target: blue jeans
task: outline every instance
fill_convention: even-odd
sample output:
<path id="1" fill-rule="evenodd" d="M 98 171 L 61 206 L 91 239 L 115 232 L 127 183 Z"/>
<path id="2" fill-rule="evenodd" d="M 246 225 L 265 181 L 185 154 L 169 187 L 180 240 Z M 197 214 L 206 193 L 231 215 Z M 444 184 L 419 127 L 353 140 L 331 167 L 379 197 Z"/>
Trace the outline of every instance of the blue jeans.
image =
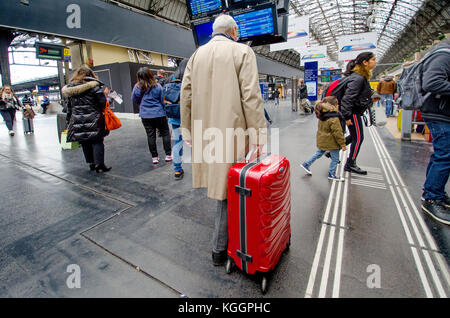
<path id="1" fill-rule="evenodd" d="M 9 109 L 0 110 L 0 112 L 9 131 L 13 130 L 13 127 L 16 110 L 13 108 L 7 108 Z"/>
<path id="2" fill-rule="evenodd" d="M 431 121 L 424 120 L 431 133 L 434 152 L 431 156 L 427 169 L 426 176 L 426 180 L 424 186 L 424 193 L 423 197 L 428 200 L 442 200 L 446 197 L 445 188 L 450 172 L 450 123 Z"/>
<path id="3" fill-rule="evenodd" d="M 391 94 L 380 94 L 380 95 L 382 99 L 382 103 L 385 105 L 386 109 L 386 116 L 390 116 L 392 115 L 393 99 L 393 95 Z"/>
<path id="4" fill-rule="evenodd" d="M 335 175 L 337 167 L 339 160 L 339 149 L 335 150 L 331 150 L 329 151 L 331 156 L 331 162 L 329 168 L 329 174 L 331 175 Z M 311 158 L 304 162 L 304 164 L 308 167 L 318 159 L 321 158 L 326 151 L 318 149 L 317 151 Z"/>
<path id="5" fill-rule="evenodd" d="M 181 132 L 180 125 L 172 124 L 174 143 L 172 151 L 173 157 L 174 172 L 181 172 L 182 170 L 182 164 L 183 146 L 183 142 Z"/>

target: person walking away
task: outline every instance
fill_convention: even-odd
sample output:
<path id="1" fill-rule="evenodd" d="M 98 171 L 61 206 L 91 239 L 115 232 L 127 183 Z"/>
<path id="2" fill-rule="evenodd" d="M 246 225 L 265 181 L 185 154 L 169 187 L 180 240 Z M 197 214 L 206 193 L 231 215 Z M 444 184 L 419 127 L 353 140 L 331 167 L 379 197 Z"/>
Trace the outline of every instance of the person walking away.
<path id="1" fill-rule="evenodd" d="M 300 165 L 310 176 L 312 174 L 310 167 L 316 160 L 323 156 L 326 151 L 329 151 L 331 158 L 331 162 L 329 167 L 328 180 L 344 181 L 345 179 L 336 175 L 337 166 L 339 161 L 339 153 L 340 149 L 346 151 L 345 137 L 344 136 L 340 118 L 342 117 L 338 110 L 338 102 L 337 98 L 333 96 L 329 96 L 324 98 L 321 102 L 318 102 L 315 108 L 316 115 L 319 120 L 316 140 L 318 149 L 314 155 L 303 163 Z"/>
<path id="2" fill-rule="evenodd" d="M 107 99 L 106 95 L 107 89 L 90 68 L 86 66 L 82 66 L 76 70 L 69 82 L 62 90 L 62 96 L 68 99 L 67 118 L 66 118 L 68 126 L 67 139 L 68 142 L 78 141 L 81 144 L 86 162 L 90 165 L 90 170 L 99 173 L 110 171 L 111 167 L 106 166 L 104 160 L 105 153 L 104 142 L 104 138 L 110 133 L 105 127 L 105 120 L 104 113 Z"/>
<path id="3" fill-rule="evenodd" d="M 380 95 L 382 99 L 382 103 L 385 107 L 386 112 L 386 116 L 388 117 L 392 116 L 393 106 L 394 93 L 396 92 L 397 88 L 396 82 L 395 81 L 392 76 L 386 76 L 381 80 L 377 86 L 377 91 L 379 95 Z"/>
<path id="4" fill-rule="evenodd" d="M 275 89 L 274 93 L 275 105 L 279 105 L 279 97 L 280 93 L 278 89 Z"/>
<path id="5" fill-rule="evenodd" d="M 183 142 L 180 126 L 181 124 L 181 120 L 179 116 L 179 110 L 176 118 L 169 116 L 169 112 L 167 110 L 167 114 L 169 118 L 169 123 L 172 127 L 174 143 L 172 151 L 173 155 L 173 164 L 175 173 L 174 178 L 177 180 L 181 180 L 184 175 L 184 171 L 182 168 Z M 178 105 L 178 111 L 180 104 L 181 84 L 184 74 L 188 60 L 189 59 L 183 59 L 178 67 L 175 71 L 172 78 L 171 82 L 166 84 L 163 88 L 163 98 L 165 104 L 176 104 L 172 106 L 174 107 Z M 172 102 L 168 100 L 171 98 Z"/>
<path id="6" fill-rule="evenodd" d="M 169 82 L 168 78 L 166 76 L 166 72 L 164 70 L 160 69 L 157 72 L 157 74 L 156 79 L 159 84 L 163 87 L 165 84 Z"/>
<path id="7" fill-rule="evenodd" d="M 213 238 L 212 257 L 213 265 L 218 266 L 224 264 L 227 258 L 228 237 L 227 202 L 227 184 L 228 172 L 232 165 L 245 156 L 249 148 L 260 148 L 265 141 L 267 130 L 264 115 L 264 109 L 259 86 L 259 78 L 255 54 L 249 46 L 236 42 L 238 38 L 237 24 L 231 16 L 223 14 L 217 17 L 213 24 L 213 38 L 206 44 L 198 48 L 190 58 L 183 79 L 181 95 L 181 123 L 183 138 L 188 144 L 192 145 L 192 179 L 194 188 L 207 188 L 207 196 L 218 201 Z M 222 148 L 214 148 L 216 159 L 203 158 L 204 153 L 211 149 L 211 145 L 220 145 L 212 137 L 209 143 L 204 141 L 204 135 L 213 130 L 218 135 L 222 135 Z M 240 138 L 233 136 L 226 138 L 228 129 L 237 133 L 254 130 L 259 133 L 243 136 L 243 145 L 239 145 Z M 239 139 L 236 144 L 233 139 Z M 222 159 L 218 154 L 222 152 Z"/>
<path id="8" fill-rule="evenodd" d="M 307 111 L 309 114 L 309 107 L 307 107 L 307 100 L 308 96 L 307 87 L 304 83 L 304 80 L 300 79 L 299 82 L 299 92 L 300 108 L 301 112 L 300 114 L 304 115 Z"/>
<path id="9" fill-rule="evenodd" d="M 266 109 L 264 107 L 264 115 L 266 120 L 267 120 L 270 125 L 272 125 L 273 122 L 268 113 Z"/>
<path id="10" fill-rule="evenodd" d="M 422 88 L 425 93 L 432 93 L 425 100 L 421 109 L 423 118 L 431 133 L 434 152 L 431 156 L 429 162 L 426 172 L 426 178 L 424 186 L 422 209 L 432 217 L 438 221 L 448 225 L 450 224 L 449 212 L 450 204 L 450 199 L 445 189 L 450 173 L 450 42 L 446 41 L 435 48 L 430 54 L 439 49 L 445 49 L 449 50 L 437 53 L 424 62 L 423 69 Z"/>
<path id="11" fill-rule="evenodd" d="M 147 67 L 141 67 L 137 73 L 137 82 L 134 87 L 132 93 L 132 101 L 140 106 L 140 110 L 139 115 L 140 116 L 147 135 L 149 150 L 152 156 L 152 160 L 153 164 L 159 164 L 159 159 L 156 141 L 156 129 L 160 130 L 163 141 L 164 150 L 166 155 L 165 159 L 166 163 L 172 161 L 171 137 L 167 119 L 164 107 L 162 87 L 156 80 L 151 70 Z"/>
<path id="12" fill-rule="evenodd" d="M 19 110 L 21 107 L 20 103 L 11 86 L 5 84 L 0 91 L 0 112 L 7 127 L 10 136 L 14 136 L 14 131 L 13 129 L 16 110 Z"/>
<path id="13" fill-rule="evenodd" d="M 370 71 L 376 67 L 376 57 L 374 53 L 370 52 L 364 52 L 358 55 L 356 59 L 350 61 L 347 65 L 346 72 L 343 74 L 348 77 L 345 81 L 346 85 L 344 93 L 337 96 L 339 103 L 341 113 L 349 130 L 350 134 L 346 139 L 346 145 L 351 144 L 349 155 L 343 170 L 365 175 L 367 172 L 356 165 L 356 160 L 361 148 L 364 138 L 363 126 L 361 117 L 366 110 L 372 105 L 372 91 L 370 87 L 369 81 L 372 75 Z"/>
<path id="14" fill-rule="evenodd" d="M 22 100 L 22 105 L 25 106 L 27 105 L 31 107 L 33 106 L 33 100 L 27 95 L 29 94 L 25 94 Z"/>

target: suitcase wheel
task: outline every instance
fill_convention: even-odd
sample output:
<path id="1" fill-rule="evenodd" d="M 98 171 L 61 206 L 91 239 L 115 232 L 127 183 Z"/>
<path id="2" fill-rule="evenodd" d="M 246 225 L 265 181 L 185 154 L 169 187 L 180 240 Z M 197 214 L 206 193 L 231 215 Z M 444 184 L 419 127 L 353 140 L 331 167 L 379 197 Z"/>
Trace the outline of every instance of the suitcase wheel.
<path id="1" fill-rule="evenodd" d="M 291 242 L 291 234 L 289 237 L 289 240 L 285 250 L 285 252 L 288 252 L 290 250 Z"/>
<path id="2" fill-rule="evenodd" d="M 231 258 L 229 257 L 228 257 L 225 268 L 226 269 L 226 273 L 229 274 L 232 272 L 233 268 L 233 262 Z"/>
<path id="3" fill-rule="evenodd" d="M 267 276 L 263 276 L 262 278 L 261 287 L 262 294 L 266 294 L 266 293 L 268 290 L 268 280 Z"/>

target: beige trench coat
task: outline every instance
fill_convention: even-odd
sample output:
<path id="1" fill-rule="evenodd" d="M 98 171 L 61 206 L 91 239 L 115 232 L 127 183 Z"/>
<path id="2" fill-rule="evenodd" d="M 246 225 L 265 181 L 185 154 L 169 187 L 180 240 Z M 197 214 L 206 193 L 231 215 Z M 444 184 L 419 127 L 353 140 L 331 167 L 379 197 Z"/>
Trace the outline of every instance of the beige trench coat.
<path id="1" fill-rule="evenodd" d="M 220 200 L 225 200 L 227 196 L 227 175 L 230 168 L 237 161 L 245 157 L 249 144 L 253 145 L 266 143 L 267 133 L 263 104 L 259 84 L 259 77 L 255 54 L 251 48 L 243 44 L 237 43 L 223 36 L 216 36 L 207 44 L 197 49 L 188 62 L 182 82 L 180 108 L 183 140 L 192 140 L 192 175 L 194 188 L 208 188 L 208 198 Z M 258 132 L 258 137 L 245 137 L 243 142 L 238 142 L 232 130 L 242 128 L 241 132 L 251 128 Z M 217 142 L 220 138 L 224 143 Z M 210 154 L 209 158 L 204 154 Z"/>

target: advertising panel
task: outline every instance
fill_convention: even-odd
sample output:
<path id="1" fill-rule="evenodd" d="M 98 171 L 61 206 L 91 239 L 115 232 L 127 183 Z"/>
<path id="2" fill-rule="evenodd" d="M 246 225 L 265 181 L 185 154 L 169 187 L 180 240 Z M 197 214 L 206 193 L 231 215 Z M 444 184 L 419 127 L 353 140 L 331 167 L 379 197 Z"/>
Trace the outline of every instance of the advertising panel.
<path id="1" fill-rule="evenodd" d="M 339 50 L 339 61 L 345 61 L 355 59 L 360 53 L 369 51 L 377 54 L 377 32 L 369 32 L 367 33 L 362 33 L 344 36 L 338 38 Z"/>
<path id="2" fill-rule="evenodd" d="M 308 47 L 304 48 L 296 49 L 301 55 L 301 66 L 305 66 L 305 62 L 311 62 L 315 61 L 319 62 L 319 68 L 321 67 L 324 62 L 328 60 L 327 53 L 327 46 L 317 46 L 315 47 Z"/>
<path id="3" fill-rule="evenodd" d="M 293 49 L 305 47 L 309 44 L 309 16 L 289 16 L 288 33 L 288 38 L 287 42 L 279 43 L 270 45 L 270 51 L 276 51 L 288 49 Z"/>

